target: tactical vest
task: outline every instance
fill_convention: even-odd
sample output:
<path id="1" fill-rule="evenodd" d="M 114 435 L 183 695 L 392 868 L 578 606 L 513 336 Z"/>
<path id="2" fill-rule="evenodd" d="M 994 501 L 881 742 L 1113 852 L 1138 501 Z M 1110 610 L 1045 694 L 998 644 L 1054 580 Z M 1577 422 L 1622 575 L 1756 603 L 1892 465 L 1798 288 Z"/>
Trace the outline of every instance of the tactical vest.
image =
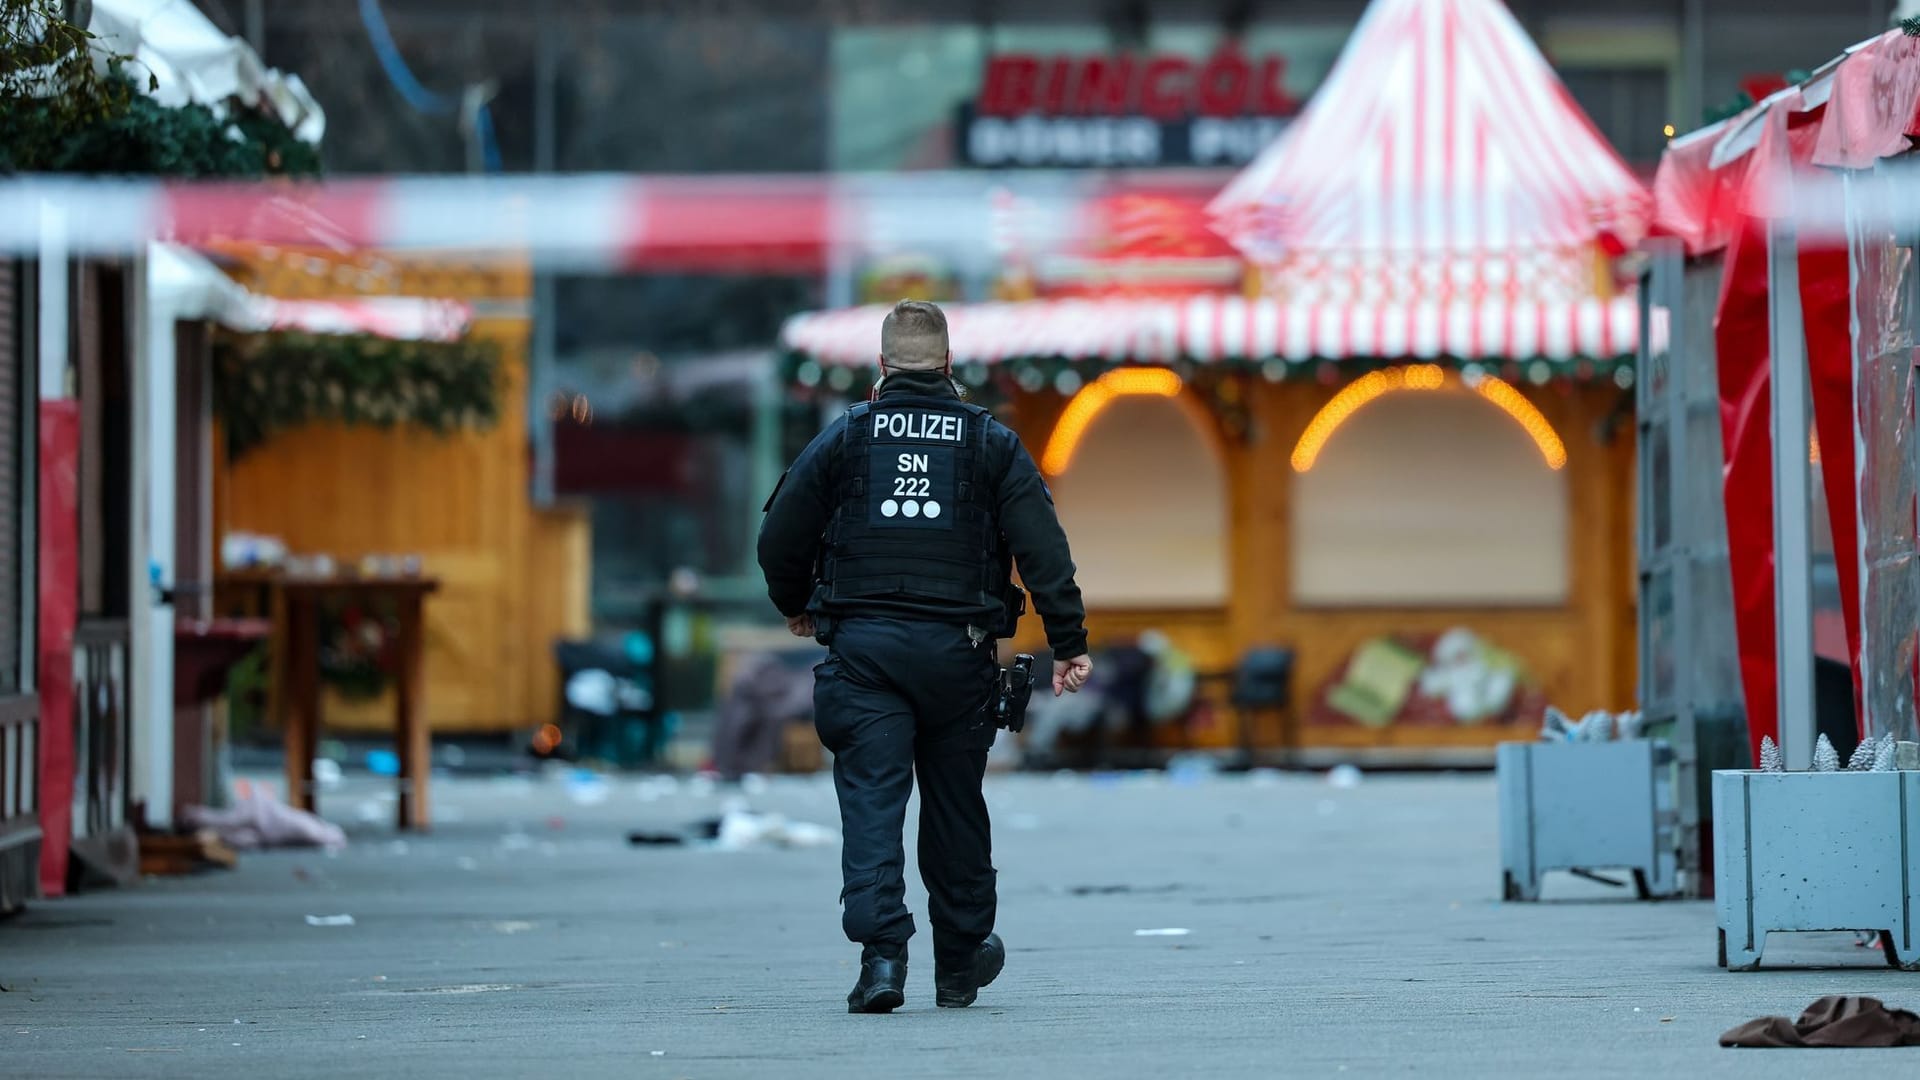
<path id="1" fill-rule="evenodd" d="M 1007 604 L 1011 566 L 994 513 L 992 484 L 986 474 L 986 439 L 990 414 L 981 407 L 957 401 L 910 399 L 894 403 L 884 399 L 853 405 L 844 430 L 837 503 L 824 545 L 820 579 L 828 602 L 843 605 L 881 598 L 950 604 L 957 609 L 987 610 Z"/>

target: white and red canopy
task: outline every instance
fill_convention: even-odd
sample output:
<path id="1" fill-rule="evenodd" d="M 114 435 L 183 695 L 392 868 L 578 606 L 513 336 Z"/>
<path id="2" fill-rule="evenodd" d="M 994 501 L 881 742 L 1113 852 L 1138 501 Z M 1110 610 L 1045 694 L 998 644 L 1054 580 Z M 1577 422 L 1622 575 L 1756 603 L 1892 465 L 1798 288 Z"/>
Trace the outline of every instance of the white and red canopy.
<path id="1" fill-rule="evenodd" d="M 1649 211 L 1647 192 L 1572 100 L 1552 69 L 1499 0 L 1373 0 L 1326 81 L 1298 121 L 1208 205 L 1214 227 L 1260 270 L 1263 296 L 1251 300 L 1229 295 L 957 305 L 947 308 L 956 358 L 988 362 L 1027 356 L 1123 360 L 1311 358 L 1610 359 L 1633 352 L 1638 338 L 1638 303 L 1630 296 L 1604 295 L 1607 260 L 1641 238 Z M 799 315 L 784 331 L 786 345 L 823 362 L 869 363 L 877 353 L 882 307 Z"/>
<path id="2" fill-rule="evenodd" d="M 950 305 L 945 308 L 956 363 L 991 363 L 1031 357 L 1169 362 L 1183 358 L 1206 362 L 1275 358 L 1298 361 L 1357 358 L 1610 360 L 1631 352 L 1638 338 L 1639 307 L 1632 299 L 1387 305 L 1286 303 L 1270 298 L 1201 295 L 1182 299 L 1071 299 Z M 824 364 L 872 364 L 879 353 L 881 324 L 889 308 L 877 305 L 802 314 L 789 322 L 782 336 L 787 347 Z M 1665 337 L 1664 312 L 1654 312 L 1653 335 Z"/>

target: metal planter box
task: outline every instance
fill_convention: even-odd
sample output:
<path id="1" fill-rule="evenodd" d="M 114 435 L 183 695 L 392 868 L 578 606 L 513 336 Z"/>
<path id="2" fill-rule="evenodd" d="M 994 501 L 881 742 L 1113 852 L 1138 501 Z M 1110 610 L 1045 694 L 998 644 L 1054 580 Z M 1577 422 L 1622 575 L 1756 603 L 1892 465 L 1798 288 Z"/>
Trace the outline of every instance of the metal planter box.
<path id="1" fill-rule="evenodd" d="M 1920 940 L 1916 940 L 1914 909 L 1920 885 L 1920 771 L 1779 773 L 1727 769 L 1713 773 L 1716 902 L 1721 965 L 1736 970 L 1758 969 L 1768 932 L 1879 931 L 1888 962 L 1909 970 L 1920 970 Z"/>
<path id="2" fill-rule="evenodd" d="M 1678 852 L 1670 748 L 1663 740 L 1632 739 L 1606 742 L 1504 743 L 1497 748 L 1496 764 L 1499 799 L 1504 899 L 1538 901 L 1543 876 L 1550 871 L 1632 870 L 1640 898 L 1666 898 L 1678 893 Z"/>

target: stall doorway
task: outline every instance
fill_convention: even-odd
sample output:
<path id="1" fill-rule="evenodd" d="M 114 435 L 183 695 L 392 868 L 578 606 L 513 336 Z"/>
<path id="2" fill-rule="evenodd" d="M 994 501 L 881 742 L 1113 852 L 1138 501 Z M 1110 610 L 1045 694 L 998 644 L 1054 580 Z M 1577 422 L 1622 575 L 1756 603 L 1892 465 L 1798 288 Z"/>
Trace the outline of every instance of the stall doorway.
<path id="1" fill-rule="evenodd" d="M 1227 599 L 1228 499 L 1225 471 L 1212 441 L 1178 398 L 1132 395 L 1111 400 L 1089 425 L 1066 471 L 1051 481 L 1059 514 L 1070 541 L 1082 591 L 1090 609 L 1217 608 Z"/>
<path id="2" fill-rule="evenodd" d="M 1569 600 L 1569 495 L 1565 470 L 1550 468 L 1526 430 L 1476 394 L 1458 389 L 1385 395 L 1353 413 L 1330 438 L 1310 468 L 1293 476 L 1292 596 L 1297 605 L 1399 607 L 1560 606 Z"/>

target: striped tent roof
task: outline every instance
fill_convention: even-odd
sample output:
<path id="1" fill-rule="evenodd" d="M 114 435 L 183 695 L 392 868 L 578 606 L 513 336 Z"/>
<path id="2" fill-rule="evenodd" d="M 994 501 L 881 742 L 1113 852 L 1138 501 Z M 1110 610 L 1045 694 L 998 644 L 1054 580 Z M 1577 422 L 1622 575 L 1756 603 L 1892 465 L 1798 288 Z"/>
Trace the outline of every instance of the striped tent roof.
<path id="1" fill-rule="evenodd" d="M 963 364 L 993 363 L 1020 358 L 1099 359 L 1143 362 L 1384 358 L 1484 360 L 1536 359 L 1569 362 L 1583 358 L 1613 360 L 1631 353 L 1639 335 L 1640 308 L 1633 298 L 1406 305 L 1312 305 L 1220 295 L 1179 298 L 1070 299 L 947 305 L 954 360 Z M 803 314 L 790 321 L 783 334 L 786 346 L 821 363 L 871 366 L 879 353 L 881 324 L 889 308 L 875 305 Z M 1649 334 L 1658 346 L 1667 336 L 1665 311 L 1655 310 Z"/>
<path id="2" fill-rule="evenodd" d="M 1570 301 L 1594 292 L 1594 245 L 1608 235 L 1629 246 L 1643 234 L 1649 207 L 1645 189 L 1576 104 L 1547 62 L 1500 0 L 1374 0 L 1329 75 L 1298 121 L 1218 195 L 1209 207 L 1221 229 L 1249 258 L 1267 268 L 1268 286 L 1296 300 L 1447 301 L 1456 296 Z"/>

